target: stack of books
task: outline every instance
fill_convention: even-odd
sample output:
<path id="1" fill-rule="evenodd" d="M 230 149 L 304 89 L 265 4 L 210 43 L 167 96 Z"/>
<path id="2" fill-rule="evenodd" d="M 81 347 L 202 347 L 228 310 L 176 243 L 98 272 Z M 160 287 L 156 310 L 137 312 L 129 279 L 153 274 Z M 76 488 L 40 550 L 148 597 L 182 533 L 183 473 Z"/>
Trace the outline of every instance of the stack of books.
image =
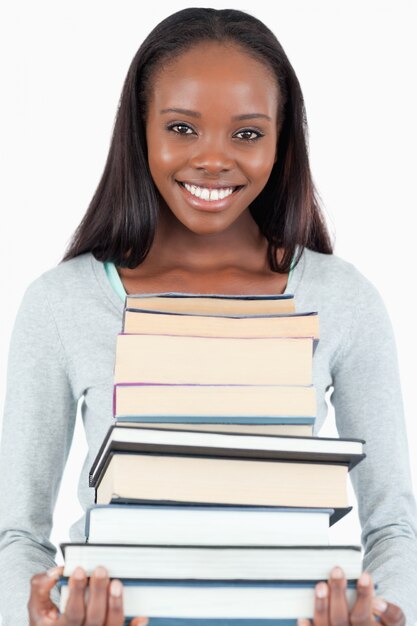
<path id="1" fill-rule="evenodd" d="M 364 458 L 363 440 L 313 437 L 316 410 L 315 390 L 313 384 L 313 356 L 319 339 L 318 312 L 297 313 L 291 295 L 237 296 L 165 293 L 126 296 L 122 332 L 118 335 L 114 376 L 114 424 L 110 427 L 90 470 L 90 486 L 95 488 L 96 505 L 87 512 L 86 544 L 61 544 L 65 562 L 64 577 L 61 582 L 61 611 L 65 608 L 68 592 L 67 579 L 78 564 L 91 575 L 97 565 L 105 565 L 111 578 L 120 578 L 124 585 L 124 606 L 127 617 L 146 615 L 152 624 L 255 624 L 271 620 L 294 625 L 298 617 L 314 617 L 314 587 L 319 580 L 326 580 L 334 564 L 342 566 L 348 579 L 347 597 L 351 606 L 354 602 L 356 582 L 362 567 L 361 546 L 329 546 L 328 527 L 350 511 L 347 492 L 348 471 Z"/>

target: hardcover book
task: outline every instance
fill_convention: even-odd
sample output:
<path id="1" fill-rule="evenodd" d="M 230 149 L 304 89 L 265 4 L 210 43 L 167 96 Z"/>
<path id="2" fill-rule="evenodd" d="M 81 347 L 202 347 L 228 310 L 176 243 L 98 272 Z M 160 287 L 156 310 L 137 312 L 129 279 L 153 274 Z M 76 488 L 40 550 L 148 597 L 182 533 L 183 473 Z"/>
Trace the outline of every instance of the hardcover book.
<path id="1" fill-rule="evenodd" d="M 317 312 L 279 314 L 273 315 L 242 315 L 238 316 L 185 314 L 137 309 L 124 309 L 122 332 L 129 333 L 190 335 L 212 337 L 220 336 L 231 337 L 273 337 L 314 337 L 314 347 L 319 340 L 319 329 L 318 316 Z"/>
<path id="2" fill-rule="evenodd" d="M 270 581 L 248 582 L 180 581 L 145 581 L 122 579 L 124 590 L 123 598 L 125 613 L 127 617 L 144 616 L 149 617 L 152 625 L 152 618 L 159 619 L 154 624 L 170 626 L 173 618 L 188 626 L 188 621 L 215 620 L 218 626 L 228 624 L 231 619 L 233 624 L 247 623 L 247 620 L 253 620 L 258 624 L 263 624 L 263 620 L 285 620 L 284 624 L 296 625 L 296 619 L 300 617 L 312 619 L 314 615 L 314 587 L 318 581 Z M 60 611 L 64 612 L 68 596 L 68 579 L 62 578 L 58 584 L 61 592 L 60 601 Z M 346 590 L 348 609 L 352 608 L 356 598 L 356 581 L 348 581 Z"/>
<path id="3" fill-rule="evenodd" d="M 214 314 L 214 315 L 233 314 L 242 315 L 255 314 L 260 315 L 295 312 L 294 296 L 290 294 L 243 295 L 239 294 L 198 294 L 182 292 L 161 292 L 163 293 L 133 294 L 126 295 L 124 309 L 135 308 L 181 313 Z"/>
<path id="4" fill-rule="evenodd" d="M 312 385 L 312 362 L 313 338 L 278 338 L 274 337 L 250 338 L 209 337 L 133 334 L 121 334 L 117 336 L 114 384 L 144 382 L 148 383 L 217 384 L 257 384 Z"/>
<path id="5" fill-rule="evenodd" d="M 329 526 L 348 513 L 352 508 L 340 509 L 274 507 L 201 506 L 185 503 L 178 505 L 156 503 L 137 505 L 129 504 L 95 505 L 87 509 L 85 533 L 88 542 L 95 543 L 129 544 L 212 545 L 240 546 L 249 545 L 329 545 Z"/>
<path id="6" fill-rule="evenodd" d="M 98 565 L 105 562 L 110 578 L 206 580 L 304 580 L 327 579 L 334 564 L 338 563 L 343 569 L 347 579 L 358 579 L 361 573 L 362 558 L 360 546 L 267 546 L 211 546 L 134 545 L 79 543 L 62 543 L 60 546 L 65 559 L 64 576 L 71 576 L 77 566 L 81 566 L 90 577 Z"/>

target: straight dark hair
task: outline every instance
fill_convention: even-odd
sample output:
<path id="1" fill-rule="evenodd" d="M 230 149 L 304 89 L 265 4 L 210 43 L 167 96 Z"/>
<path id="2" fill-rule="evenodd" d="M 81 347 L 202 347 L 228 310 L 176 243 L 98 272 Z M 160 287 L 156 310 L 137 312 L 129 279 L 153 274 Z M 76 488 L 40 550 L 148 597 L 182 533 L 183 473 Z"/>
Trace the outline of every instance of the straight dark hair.
<path id="1" fill-rule="evenodd" d="M 62 261 L 66 261 L 83 253 L 91 252 L 98 261 L 112 261 L 120 267 L 134 268 L 146 258 L 154 239 L 159 205 L 158 192 L 151 176 L 147 160 L 146 127 L 147 105 L 153 80 L 159 70 L 196 45 L 206 41 L 237 46 L 263 64 L 275 76 L 279 88 L 281 104 L 277 158 L 265 187 L 249 206 L 250 213 L 268 242 L 268 260 L 271 270 L 283 273 L 289 272 L 292 259 L 297 264 L 305 247 L 326 254 L 333 254 L 332 243 L 323 217 L 311 174 L 308 155 L 308 131 L 303 95 L 296 75 L 280 43 L 263 22 L 248 13 L 232 9 L 193 8 L 181 10 L 167 17 L 154 28 L 140 46 L 131 63 L 124 83 L 116 117 L 109 152 L 102 177 L 83 219 L 73 235 Z M 281 261 L 277 261 L 276 252 L 278 248 L 284 249 Z"/>

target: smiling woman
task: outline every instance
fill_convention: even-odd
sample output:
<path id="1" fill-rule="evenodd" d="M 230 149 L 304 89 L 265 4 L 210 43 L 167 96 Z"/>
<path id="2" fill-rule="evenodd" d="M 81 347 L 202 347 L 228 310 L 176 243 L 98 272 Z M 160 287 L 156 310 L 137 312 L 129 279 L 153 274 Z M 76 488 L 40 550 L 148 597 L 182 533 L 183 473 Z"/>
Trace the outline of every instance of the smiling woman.
<path id="1" fill-rule="evenodd" d="M 174 292 L 238 294 L 294 294 L 298 310 L 320 312 L 320 341 L 314 354 L 314 384 L 317 395 L 316 436 L 327 416 L 329 389 L 340 437 L 365 439 L 367 458 L 351 471 L 362 527 L 364 575 L 358 580 L 354 607 L 348 608 L 344 572 L 338 567 L 315 589 L 314 626 L 376 625 L 378 616 L 384 626 L 404 626 L 406 614 L 410 626 L 417 615 L 414 574 L 417 570 L 416 507 L 412 492 L 396 349 L 390 322 L 379 292 L 354 266 L 333 254 L 332 244 L 316 196 L 308 160 L 306 118 L 302 93 L 295 73 L 275 35 L 258 18 L 233 9 L 187 8 L 166 18 L 146 38 L 133 59 L 124 84 L 106 165 L 98 188 L 60 264 L 30 283 L 19 309 L 10 346 L 0 466 L 0 568 L 0 600 L 5 626 L 26 626 L 28 597 L 30 626 L 123 626 L 123 585 L 109 579 L 107 570 L 99 566 L 88 580 L 85 571 L 78 567 L 71 577 L 65 614 L 58 617 L 55 554 L 50 535 L 54 506 L 73 434 L 78 401 L 82 399 L 81 408 L 89 451 L 79 477 L 79 498 L 85 512 L 93 503 L 93 492 L 88 486 L 88 471 L 111 421 L 116 334 L 120 331 L 126 293 Z M 84 517 L 71 525 L 71 541 L 86 542 Z M 108 279 L 109 275 L 121 279 L 116 292 Z M 374 580 L 384 598 L 374 599 Z"/>
<path id="2" fill-rule="evenodd" d="M 162 249 L 171 254 L 165 261 L 171 269 L 178 261 L 175 240 L 190 258 L 203 245 L 210 244 L 210 257 L 206 258 L 207 268 L 199 261 L 200 270 L 211 269 L 214 260 L 218 266 L 230 264 L 240 268 L 242 256 L 260 256 L 258 265 L 264 261 L 265 251 L 259 244 L 259 229 L 248 208 L 268 182 L 275 161 L 278 135 L 278 111 L 282 109 L 278 86 L 265 65 L 256 60 L 236 46 L 205 43 L 193 47 L 156 74 L 155 83 L 149 96 L 146 119 L 146 137 L 150 172 L 160 195 L 158 227 L 163 233 L 155 242 L 152 254 L 160 259 Z M 256 122 L 256 128 L 241 126 L 248 117 Z M 214 188 L 224 190 L 222 199 Z M 221 233 L 221 238 L 214 236 Z"/>
<path id="3" fill-rule="evenodd" d="M 274 280 L 283 287 L 291 264 L 299 261 L 304 246 L 329 255 L 332 246 L 316 196 L 308 161 L 306 118 L 302 93 L 295 73 L 284 51 L 274 35 L 260 20 L 233 9 L 185 9 L 163 20 L 141 45 L 131 64 L 123 88 L 107 163 L 96 193 L 63 259 L 68 260 L 90 249 L 99 261 L 112 260 L 130 282 L 136 274 L 141 281 L 158 264 L 158 272 L 180 270 L 218 271 L 222 268 L 239 272 L 244 264 L 268 280 Z M 218 200 L 210 188 L 234 188 L 233 194 Z"/>

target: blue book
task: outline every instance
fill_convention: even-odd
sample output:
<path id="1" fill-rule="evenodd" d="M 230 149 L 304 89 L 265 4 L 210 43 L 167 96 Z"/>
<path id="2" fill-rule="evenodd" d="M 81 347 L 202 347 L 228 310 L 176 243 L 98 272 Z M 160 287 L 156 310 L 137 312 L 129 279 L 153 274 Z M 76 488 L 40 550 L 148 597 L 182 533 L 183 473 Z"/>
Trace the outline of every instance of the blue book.
<path id="1" fill-rule="evenodd" d="M 150 618 L 148 622 L 148 626 L 297 626 L 297 619 L 248 619 L 244 618 L 238 619 L 218 618 L 220 619 L 167 618 Z M 130 617 L 125 620 L 124 626 L 129 626 L 132 618 Z M 379 622 L 381 617 L 374 615 L 374 619 Z"/>
<path id="2" fill-rule="evenodd" d="M 281 625 L 290 624 L 295 626 L 297 618 L 302 617 L 312 619 L 314 612 L 314 588 L 318 581 L 259 581 L 255 582 L 185 581 L 164 581 L 121 579 L 124 587 L 123 600 L 125 615 L 130 619 L 139 616 L 149 617 L 152 626 L 176 626 L 183 623 L 187 626 L 201 622 L 218 626 L 263 623 L 267 624 L 269 620 L 284 620 Z M 68 579 L 62 577 L 58 583 L 61 593 L 60 611 L 64 613 L 68 595 Z M 356 597 L 356 580 L 348 580 L 346 592 L 349 607 L 353 607 Z"/>
<path id="3" fill-rule="evenodd" d="M 148 626 L 297 626 L 297 619 L 245 619 L 247 618 L 235 619 L 222 618 L 216 619 L 170 618 L 150 618 L 148 622 Z M 130 617 L 125 620 L 124 626 L 129 626 L 132 617 Z M 374 615 L 374 619 L 379 622 L 381 617 Z"/>

